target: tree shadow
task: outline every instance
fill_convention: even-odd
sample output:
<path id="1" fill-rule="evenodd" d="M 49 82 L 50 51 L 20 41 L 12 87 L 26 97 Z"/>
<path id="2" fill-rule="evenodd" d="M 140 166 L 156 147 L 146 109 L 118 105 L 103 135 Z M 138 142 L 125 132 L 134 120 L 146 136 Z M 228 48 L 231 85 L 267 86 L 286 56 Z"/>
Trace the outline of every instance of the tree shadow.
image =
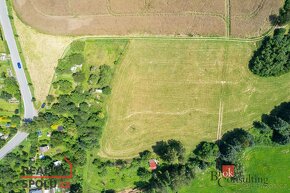
<path id="1" fill-rule="evenodd" d="M 278 23 L 278 18 L 279 18 L 277 14 L 273 14 L 269 16 L 269 20 L 272 26 L 276 26 Z"/>

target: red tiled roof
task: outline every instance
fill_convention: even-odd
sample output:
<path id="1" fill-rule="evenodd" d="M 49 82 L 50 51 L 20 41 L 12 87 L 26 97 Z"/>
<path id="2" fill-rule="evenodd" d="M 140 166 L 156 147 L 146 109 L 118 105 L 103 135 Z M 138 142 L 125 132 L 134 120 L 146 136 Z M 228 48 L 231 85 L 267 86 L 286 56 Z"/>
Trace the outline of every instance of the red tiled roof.
<path id="1" fill-rule="evenodd" d="M 157 169 L 157 164 L 155 160 L 151 160 L 149 161 L 150 169 L 154 170 Z"/>

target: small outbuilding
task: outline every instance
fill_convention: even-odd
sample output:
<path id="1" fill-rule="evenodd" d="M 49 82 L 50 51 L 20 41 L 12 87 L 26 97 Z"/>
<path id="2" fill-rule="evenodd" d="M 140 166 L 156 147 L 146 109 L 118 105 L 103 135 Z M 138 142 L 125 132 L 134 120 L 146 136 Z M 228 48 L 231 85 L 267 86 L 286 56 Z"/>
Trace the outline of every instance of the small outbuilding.
<path id="1" fill-rule="evenodd" d="M 55 161 L 54 164 L 55 167 L 59 166 L 63 163 L 60 161 Z"/>
<path id="2" fill-rule="evenodd" d="M 58 126 L 57 130 L 59 131 L 63 131 L 64 129 L 64 127 L 62 126 Z"/>
<path id="3" fill-rule="evenodd" d="M 39 147 L 39 151 L 42 153 L 47 152 L 49 150 L 49 146 L 47 145 L 45 146 L 43 146 Z"/>
<path id="4" fill-rule="evenodd" d="M 151 159 L 150 161 L 149 159 L 149 166 L 152 171 L 157 169 L 158 163 L 159 162 L 155 159 Z"/>

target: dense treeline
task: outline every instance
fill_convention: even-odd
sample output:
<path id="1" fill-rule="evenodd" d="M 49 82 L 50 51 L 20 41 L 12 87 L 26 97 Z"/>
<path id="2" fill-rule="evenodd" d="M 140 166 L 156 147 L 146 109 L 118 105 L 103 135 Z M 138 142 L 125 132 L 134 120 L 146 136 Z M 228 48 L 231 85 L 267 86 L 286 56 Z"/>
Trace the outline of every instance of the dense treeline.
<path id="1" fill-rule="evenodd" d="M 282 28 L 280 29 L 276 29 L 273 37 L 265 37 L 259 49 L 255 52 L 253 57 L 250 62 L 249 65 L 250 70 L 255 74 L 264 77 L 275 76 L 279 76 L 286 73 L 290 71 L 290 40 L 289 33 L 286 34 L 286 30 Z"/>
<path id="2" fill-rule="evenodd" d="M 290 21 L 290 0 L 285 0 L 285 2 L 284 7 L 280 9 L 279 14 L 279 16 L 277 18 L 277 24 L 280 25 L 284 25 L 289 23 Z"/>

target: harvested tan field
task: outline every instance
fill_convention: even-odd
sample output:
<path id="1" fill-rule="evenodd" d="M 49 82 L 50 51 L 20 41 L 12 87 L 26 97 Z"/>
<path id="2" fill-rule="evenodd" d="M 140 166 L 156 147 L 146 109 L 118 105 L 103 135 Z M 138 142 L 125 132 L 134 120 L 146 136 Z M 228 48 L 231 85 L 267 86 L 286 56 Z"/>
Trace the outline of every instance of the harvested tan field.
<path id="1" fill-rule="evenodd" d="M 126 0 L 122 1 L 118 0 L 108 0 L 110 3 L 108 7 L 108 8 L 112 14 L 116 14 L 133 13 L 137 13 L 146 11 L 146 0 L 138 0 L 140 1 L 132 0 Z M 129 5 L 131 6 L 128 6 Z"/>
<path id="2" fill-rule="evenodd" d="M 84 0 L 80 1 L 74 0 L 14 0 L 14 6 L 16 11 L 23 21 L 40 31 L 51 34 L 76 35 L 126 35 L 143 34 L 164 35 L 189 34 L 207 36 L 230 36 L 247 37 L 261 35 L 270 28 L 269 15 L 273 13 L 277 13 L 282 4 L 282 0 L 261 0 L 255 1 L 247 0 L 243 1 L 235 0 L 182 0 L 112 0 Z M 240 29 L 242 25 L 243 29 Z"/>
<path id="3" fill-rule="evenodd" d="M 254 0 L 256 1 L 250 0 L 242 0 L 244 1 L 238 0 L 231 0 L 231 11 L 233 12 L 232 16 L 247 16 L 251 14 L 252 13 L 256 12 L 267 0 Z"/>
<path id="4" fill-rule="evenodd" d="M 257 36 L 261 35 L 266 32 L 269 28 L 271 24 L 270 23 L 269 16 L 273 14 L 278 14 L 279 10 L 279 8 L 283 6 L 283 1 L 281 0 L 264 0 L 260 1 L 257 1 L 260 3 L 256 6 L 256 10 L 255 8 L 247 14 L 242 14 L 238 16 L 233 16 L 231 19 L 231 35 L 236 36 L 243 36 L 248 37 L 253 36 Z M 231 0 L 232 9 L 234 13 L 238 10 L 244 10 L 238 7 L 242 7 L 244 3 L 240 3 L 244 1 L 234 0 L 232 2 Z M 247 0 L 244 2 L 246 2 L 251 0 Z"/>
<path id="5" fill-rule="evenodd" d="M 138 12 L 147 13 L 153 13 L 157 14 L 164 13 L 173 13 L 196 12 L 203 12 L 206 14 L 211 14 L 218 13 L 223 14 L 225 9 L 224 4 L 224 0 L 214 0 L 216 1 L 208 0 L 194 0 L 196 1 L 188 0 L 181 0 L 183 1 L 177 0 L 138 0 L 140 1 L 132 0 L 122 0 L 124 1 L 116 0 L 109 0 L 110 4 L 109 5 L 112 12 L 121 14 L 124 13 L 134 13 Z"/>
<path id="6" fill-rule="evenodd" d="M 105 35 L 117 35 L 134 34 L 139 33 L 144 34 L 148 33 L 153 34 L 174 34 L 178 33 L 183 34 L 194 33 L 192 34 L 215 35 L 225 35 L 225 24 L 223 19 L 219 17 L 198 15 L 193 15 L 189 13 L 181 14 L 177 16 L 174 14 L 168 14 L 155 16 L 155 14 L 141 17 L 139 16 L 114 16 L 110 15 L 96 16 L 62 17 L 50 16 L 45 15 L 34 8 L 31 0 L 15 0 L 15 8 L 17 12 L 23 20 L 23 21 L 41 31 L 53 34 L 65 34 L 82 35 L 86 34 Z M 211 19 L 204 19 L 209 18 Z"/>
<path id="7" fill-rule="evenodd" d="M 82 3 L 79 2 L 81 1 L 75 0 L 31 0 L 31 4 L 32 4 L 34 8 L 44 15 L 51 16 L 67 16 L 82 15 L 86 12 L 86 15 L 95 15 L 106 14 L 108 13 L 107 8 L 106 1 L 102 0 L 82 0 Z"/>

